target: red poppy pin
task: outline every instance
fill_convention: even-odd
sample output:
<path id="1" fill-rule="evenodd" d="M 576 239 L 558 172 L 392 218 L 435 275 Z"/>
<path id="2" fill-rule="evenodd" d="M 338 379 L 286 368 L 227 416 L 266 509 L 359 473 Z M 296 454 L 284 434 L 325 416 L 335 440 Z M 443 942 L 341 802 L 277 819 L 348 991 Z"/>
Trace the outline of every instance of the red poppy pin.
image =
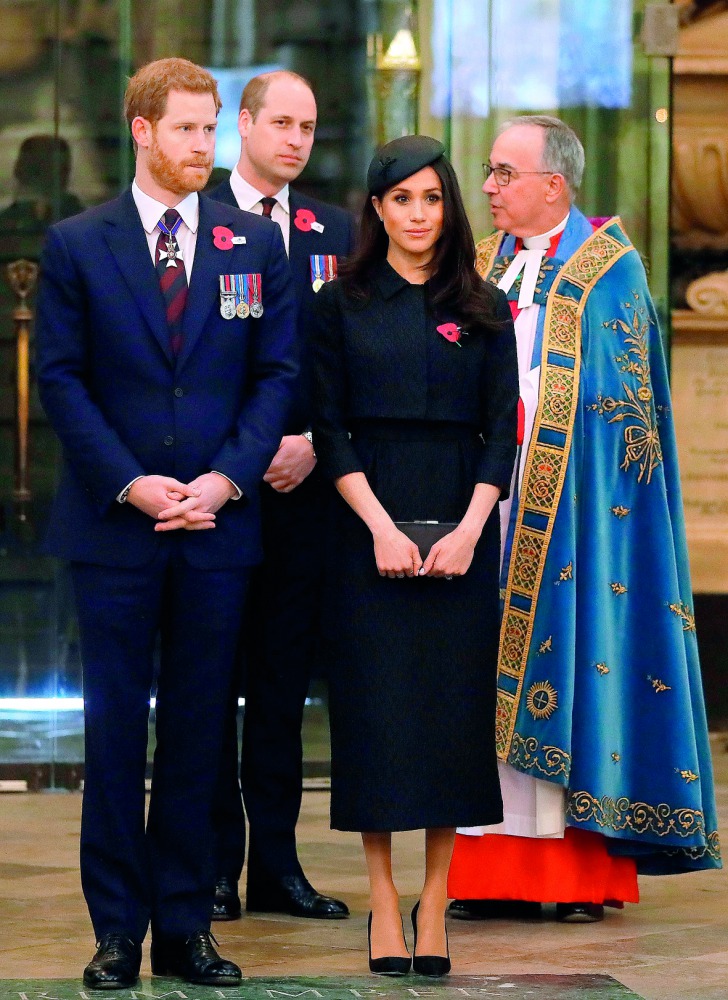
<path id="1" fill-rule="evenodd" d="M 458 346 L 462 346 L 460 343 L 461 336 L 466 333 L 456 324 L 451 322 L 442 324 L 437 327 L 437 332 L 441 334 L 445 339 L 452 343 L 456 343 Z"/>
<path id="2" fill-rule="evenodd" d="M 309 232 L 313 229 L 321 234 L 324 230 L 324 226 L 316 220 L 315 213 L 309 209 L 298 209 L 294 218 L 294 224 L 296 228 L 303 232 Z"/>
<path id="3" fill-rule="evenodd" d="M 232 230 L 223 226 L 217 226 L 212 229 L 214 246 L 218 249 L 227 251 L 232 249 L 234 245 L 246 244 L 246 238 L 243 236 L 235 236 Z"/>

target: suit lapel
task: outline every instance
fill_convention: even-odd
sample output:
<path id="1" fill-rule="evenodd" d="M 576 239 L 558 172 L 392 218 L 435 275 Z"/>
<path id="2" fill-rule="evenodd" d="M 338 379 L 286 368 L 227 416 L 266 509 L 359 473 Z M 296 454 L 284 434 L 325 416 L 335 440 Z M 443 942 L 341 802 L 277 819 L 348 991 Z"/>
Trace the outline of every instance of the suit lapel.
<path id="1" fill-rule="evenodd" d="M 106 239 L 111 252 L 139 308 L 170 364 L 174 364 L 163 300 L 156 271 L 153 266 L 145 233 L 131 191 L 128 190 L 110 205 L 106 217 Z"/>
<path id="2" fill-rule="evenodd" d="M 232 218 L 226 216 L 224 221 L 219 218 L 222 205 L 217 203 L 217 217 L 213 222 L 208 199 L 200 195 L 199 222 L 191 277 L 183 321 L 182 345 L 177 362 L 180 367 L 189 357 L 203 330 L 211 309 L 219 300 L 219 275 L 227 272 L 226 266 L 228 255 L 214 247 L 212 230 L 215 225 L 224 225 L 237 233 L 241 227 L 233 223 Z"/>
<path id="3" fill-rule="evenodd" d="M 289 257 L 295 289 L 296 298 L 299 303 L 303 300 L 307 287 L 311 288 L 310 273 L 310 256 L 317 252 L 316 247 L 321 245 L 321 234 L 314 231 L 302 231 L 295 224 L 296 211 L 306 206 L 298 194 L 291 190 L 289 198 L 290 218 L 289 249 Z"/>

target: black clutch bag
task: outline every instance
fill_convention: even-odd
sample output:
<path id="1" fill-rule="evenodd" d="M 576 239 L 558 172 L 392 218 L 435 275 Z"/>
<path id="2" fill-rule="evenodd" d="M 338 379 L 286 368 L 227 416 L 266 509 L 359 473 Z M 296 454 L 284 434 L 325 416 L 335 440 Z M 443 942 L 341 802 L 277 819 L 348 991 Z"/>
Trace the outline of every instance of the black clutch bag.
<path id="1" fill-rule="evenodd" d="M 457 522 L 422 521 L 417 520 L 413 521 L 401 521 L 395 522 L 397 528 L 405 534 L 418 546 L 421 558 L 424 562 L 432 546 L 443 537 L 451 532 L 458 526 Z"/>

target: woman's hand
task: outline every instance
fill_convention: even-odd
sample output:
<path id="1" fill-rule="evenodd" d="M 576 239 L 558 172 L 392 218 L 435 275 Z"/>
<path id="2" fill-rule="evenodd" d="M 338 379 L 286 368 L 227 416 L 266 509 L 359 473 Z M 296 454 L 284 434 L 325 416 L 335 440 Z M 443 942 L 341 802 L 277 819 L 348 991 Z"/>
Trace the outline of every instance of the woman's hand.
<path id="1" fill-rule="evenodd" d="M 464 575 L 471 565 L 478 536 L 459 525 L 453 531 L 444 536 L 432 546 L 420 571 L 420 576 L 441 577 L 449 578 Z"/>
<path id="2" fill-rule="evenodd" d="M 378 571 L 380 576 L 385 576 L 391 579 L 396 578 L 413 577 L 419 573 L 422 563 L 417 545 L 390 522 L 389 526 L 379 531 L 373 533 L 375 557 Z"/>

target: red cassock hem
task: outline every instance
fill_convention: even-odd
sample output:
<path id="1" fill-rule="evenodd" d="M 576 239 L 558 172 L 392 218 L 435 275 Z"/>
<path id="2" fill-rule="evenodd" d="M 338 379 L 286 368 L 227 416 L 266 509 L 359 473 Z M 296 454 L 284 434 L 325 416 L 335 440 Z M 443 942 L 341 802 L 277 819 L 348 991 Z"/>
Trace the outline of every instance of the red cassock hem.
<path id="1" fill-rule="evenodd" d="M 513 900 L 540 902 L 585 902 L 618 906 L 625 902 L 639 902 L 636 864 L 634 859 L 609 856 L 605 837 L 593 832 L 567 828 L 563 839 L 532 839 L 512 836 L 488 835 L 477 837 L 458 835 L 449 874 L 448 893 L 451 898 Z"/>

